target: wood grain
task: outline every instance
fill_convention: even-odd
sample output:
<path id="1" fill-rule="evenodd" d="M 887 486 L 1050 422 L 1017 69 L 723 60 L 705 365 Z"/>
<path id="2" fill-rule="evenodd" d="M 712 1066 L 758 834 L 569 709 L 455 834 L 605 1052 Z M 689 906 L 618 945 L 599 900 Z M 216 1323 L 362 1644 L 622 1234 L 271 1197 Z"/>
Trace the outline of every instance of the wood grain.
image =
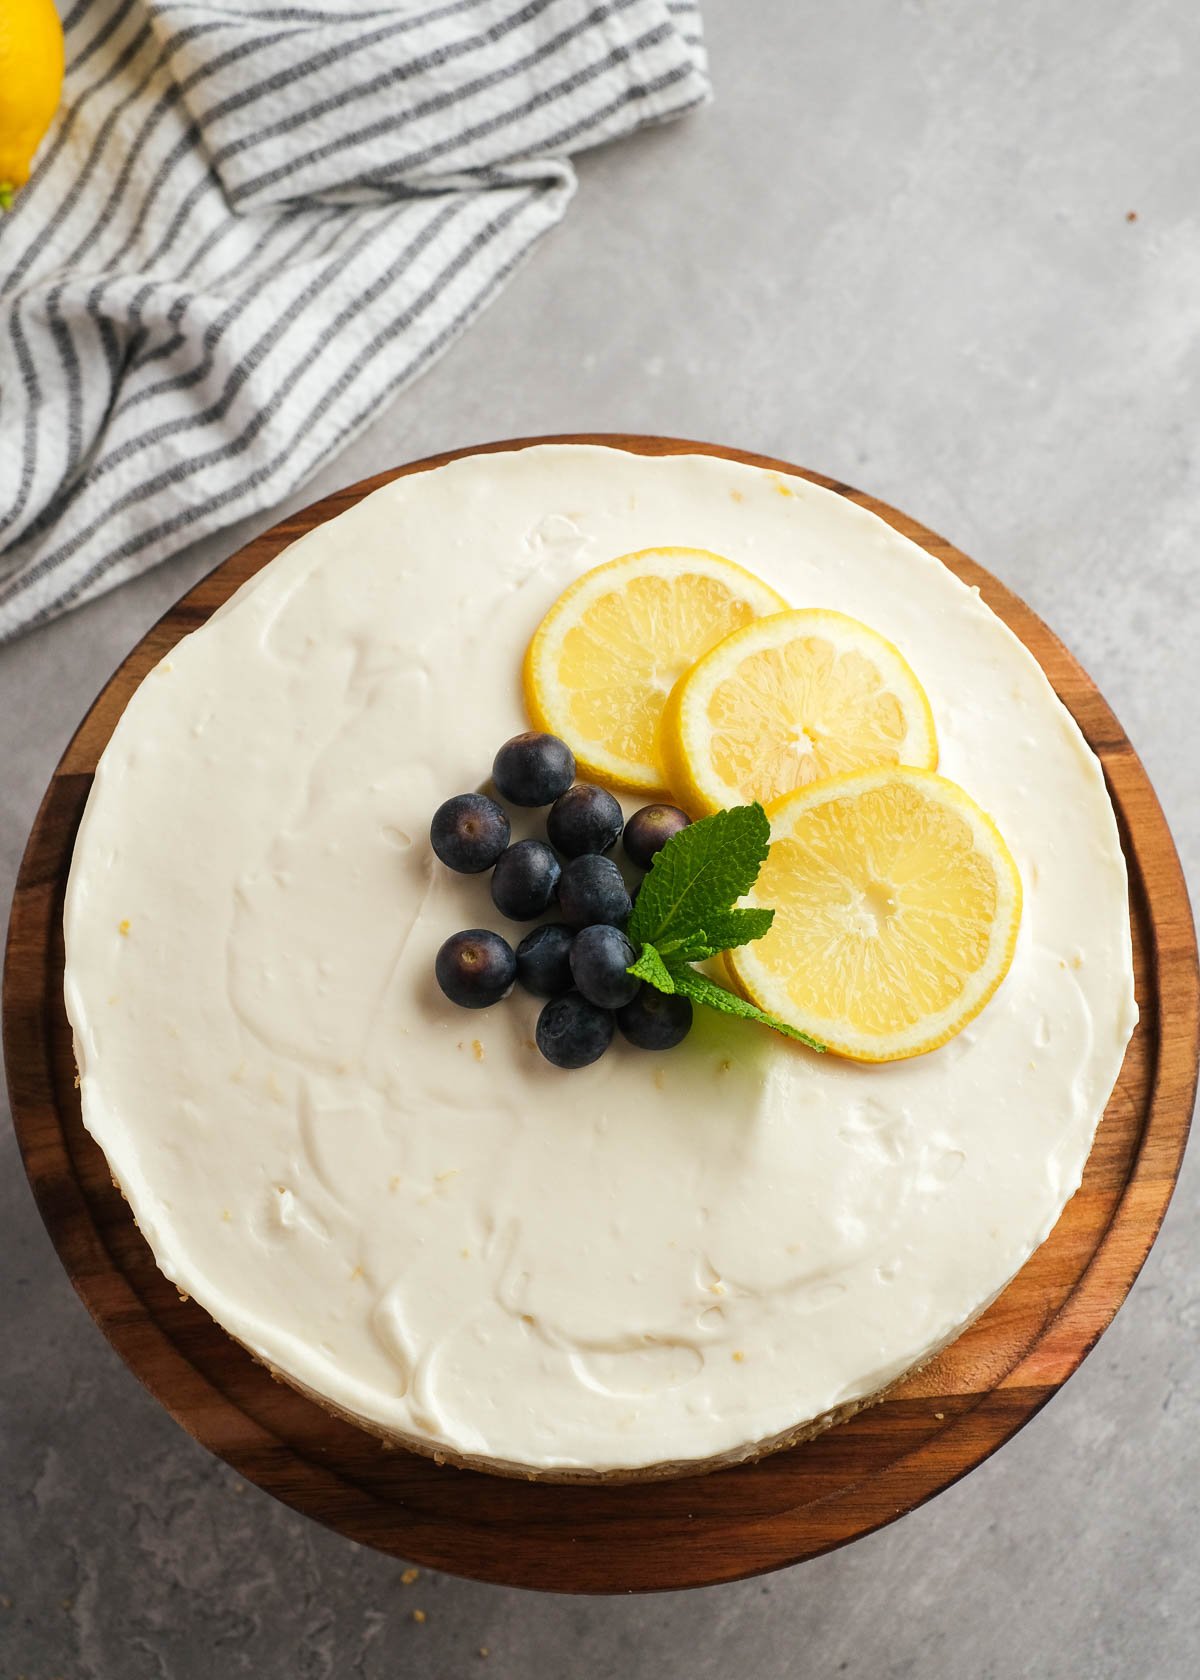
<path id="1" fill-rule="evenodd" d="M 189 1432 L 264 1490 L 359 1542 L 425 1565 L 485 1580 L 562 1591 L 604 1592 L 674 1588 L 732 1580 L 811 1557 L 893 1521 L 975 1467 L 1029 1419 L 1079 1365 L 1121 1304 L 1152 1244 L 1177 1176 L 1195 1095 L 1200 1014 L 1194 930 L 1183 879 L 1167 826 L 1142 766 L 1101 694 L 1068 652 L 1024 604 L 940 537 L 861 492 L 809 473 L 800 474 L 874 511 L 973 585 L 1034 653 L 1104 765 L 1129 863 L 1139 1022 L 1082 1182 L 1050 1238 L 984 1316 L 937 1359 L 884 1402 L 802 1446 L 750 1465 L 682 1481 L 618 1486 L 531 1485 L 447 1468 L 392 1450 L 277 1383 L 193 1303 L 181 1300 L 158 1271 L 80 1118 L 70 1039 L 62 1001 L 62 904 L 72 845 L 98 757 L 136 685 L 164 653 L 288 543 L 392 478 L 481 450 L 464 450 L 422 461 L 346 489 L 289 518 L 233 556 L 189 592 L 136 647 L 100 694 L 65 753 L 37 815 L 19 875 L 10 922 L 3 996 L 5 1052 L 15 1126 L 35 1197 L 68 1275 L 109 1340 L 149 1389 Z M 594 442 L 652 455 L 703 452 L 790 473 L 801 469 L 763 457 L 684 441 L 622 436 L 518 440 L 485 446 L 500 451 L 544 441 Z"/>

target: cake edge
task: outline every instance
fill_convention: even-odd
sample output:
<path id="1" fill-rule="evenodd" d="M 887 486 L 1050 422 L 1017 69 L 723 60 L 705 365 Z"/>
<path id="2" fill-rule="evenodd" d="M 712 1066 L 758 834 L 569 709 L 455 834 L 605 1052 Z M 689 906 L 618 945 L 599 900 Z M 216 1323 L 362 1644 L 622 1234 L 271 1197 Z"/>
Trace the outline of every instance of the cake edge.
<path id="1" fill-rule="evenodd" d="M 568 1466 L 533 1466 L 435 1445 L 432 1441 L 393 1430 L 328 1400 L 254 1350 L 219 1321 L 201 1302 L 175 1286 L 179 1300 L 195 1305 L 231 1343 L 247 1354 L 274 1382 L 299 1394 L 329 1416 L 348 1424 L 375 1440 L 382 1451 L 403 1451 L 445 1468 L 546 1485 L 631 1485 L 698 1478 L 757 1462 L 805 1443 L 889 1398 L 895 1390 L 925 1369 L 989 1310 L 1051 1234 L 1031 1248 L 1016 1270 L 987 1301 L 912 1364 L 877 1389 L 792 1425 L 775 1435 L 744 1444 L 705 1459 L 666 1460 L 644 1465 L 597 1469 Z M 135 1228 L 148 1244 L 122 1184 L 109 1168 L 111 1182 L 126 1205 Z M 166 1280 L 155 1259 L 155 1271 Z"/>

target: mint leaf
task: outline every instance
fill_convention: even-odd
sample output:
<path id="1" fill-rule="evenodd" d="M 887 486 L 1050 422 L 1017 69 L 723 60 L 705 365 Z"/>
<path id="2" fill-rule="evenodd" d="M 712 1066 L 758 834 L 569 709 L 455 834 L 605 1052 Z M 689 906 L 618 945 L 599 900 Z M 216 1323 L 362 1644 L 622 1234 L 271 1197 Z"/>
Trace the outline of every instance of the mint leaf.
<path id="1" fill-rule="evenodd" d="M 643 980 L 661 992 L 672 993 L 675 989 L 671 973 L 654 945 L 644 944 L 636 962 L 628 968 L 626 972 Z"/>
<path id="2" fill-rule="evenodd" d="M 827 1047 L 818 1040 L 766 1013 L 738 995 L 720 986 L 705 975 L 685 964 L 677 965 L 672 964 L 667 970 L 671 990 L 731 1016 L 754 1020 L 804 1044 L 818 1053 L 823 1053 Z"/>
<path id="3" fill-rule="evenodd" d="M 702 961 L 722 951 L 748 943 L 764 936 L 772 924 L 775 912 L 771 909 L 749 909 L 735 908 L 707 917 L 703 928 L 697 934 L 686 939 L 671 952 L 672 961 L 691 962 Z"/>
<path id="4" fill-rule="evenodd" d="M 750 889 L 769 850 L 770 826 L 762 807 L 757 803 L 721 811 L 680 831 L 660 850 L 643 882 L 626 933 L 635 947 L 653 944 L 664 957 L 687 946 L 708 930 L 708 921 L 728 914 L 735 901 Z"/>
<path id="5" fill-rule="evenodd" d="M 660 850 L 642 883 L 626 934 L 640 954 L 627 971 L 665 994 L 677 993 L 729 1015 L 757 1021 L 822 1053 L 826 1047 L 814 1038 L 769 1015 L 689 965 L 764 936 L 771 927 L 775 913 L 773 909 L 737 907 L 736 900 L 750 890 L 769 851 L 770 826 L 762 807 L 758 803 L 719 812 L 680 831 Z"/>

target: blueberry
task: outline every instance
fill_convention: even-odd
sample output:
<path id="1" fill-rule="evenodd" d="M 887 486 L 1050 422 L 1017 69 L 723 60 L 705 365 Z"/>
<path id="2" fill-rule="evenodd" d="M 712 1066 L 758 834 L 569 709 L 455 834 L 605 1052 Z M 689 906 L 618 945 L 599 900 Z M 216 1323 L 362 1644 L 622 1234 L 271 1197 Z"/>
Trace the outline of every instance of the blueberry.
<path id="1" fill-rule="evenodd" d="M 526 839 L 509 846 L 496 863 L 491 884 L 492 900 L 503 915 L 515 920 L 530 920 L 542 914 L 550 904 L 560 877 L 561 867 L 552 849 L 542 841 Z"/>
<path id="2" fill-rule="evenodd" d="M 523 987 L 536 996 L 548 998 L 557 996 L 569 990 L 573 983 L 569 956 L 574 934 L 563 923 L 549 923 L 536 928 L 522 939 L 516 950 L 517 978 Z"/>
<path id="3" fill-rule="evenodd" d="M 664 804 L 652 804 L 640 809 L 629 818 L 624 831 L 624 849 L 631 862 L 643 869 L 649 869 L 654 857 L 674 835 L 690 824 L 690 820 L 683 810 Z"/>
<path id="4" fill-rule="evenodd" d="M 465 873 L 478 873 L 492 867 L 510 842 L 510 821 L 500 806 L 482 794 L 468 793 L 453 797 L 442 804 L 434 815 L 430 831 L 431 844 L 436 855 L 450 869 Z"/>
<path id="5" fill-rule="evenodd" d="M 576 935 L 570 953 L 570 971 L 577 989 L 591 1002 L 603 1008 L 615 1010 L 631 1001 L 639 988 L 640 981 L 626 972 L 636 959 L 636 952 L 624 933 L 614 926 L 597 924 L 585 928 Z"/>
<path id="6" fill-rule="evenodd" d="M 600 922 L 622 927 L 631 913 L 631 900 L 617 866 L 608 858 L 589 854 L 574 859 L 563 867 L 558 884 L 559 902 L 564 921 L 572 928 L 581 929 Z"/>
<path id="7" fill-rule="evenodd" d="M 501 936 L 489 930 L 476 928 L 455 933 L 442 944 L 435 961 L 436 978 L 443 992 L 454 1003 L 467 1008 L 483 1008 L 499 1002 L 511 991 L 516 975 L 516 959 L 511 947 Z"/>
<path id="8" fill-rule="evenodd" d="M 575 776 L 575 759 L 569 747 L 555 735 L 538 732 L 528 732 L 512 738 L 499 749 L 493 764 L 493 782 L 501 796 L 517 806 L 535 807 L 550 804 L 569 788 Z"/>
<path id="9" fill-rule="evenodd" d="M 545 1004 L 539 1016 L 536 1028 L 536 1042 L 543 1056 L 555 1066 L 570 1069 L 583 1067 L 597 1060 L 610 1045 L 614 1032 L 614 1019 L 612 1013 L 591 1003 L 576 990 Z"/>
<path id="10" fill-rule="evenodd" d="M 618 1010 L 616 1018 L 620 1030 L 629 1042 L 639 1048 L 650 1050 L 663 1050 L 673 1048 L 685 1038 L 692 1025 L 693 1007 L 689 999 L 680 995 L 664 993 L 645 983 L 633 999 Z"/>
<path id="11" fill-rule="evenodd" d="M 595 785 L 580 783 L 571 787 L 556 800 L 547 818 L 547 833 L 552 844 L 567 858 L 609 851 L 621 834 L 623 823 L 622 807 L 613 795 Z"/>

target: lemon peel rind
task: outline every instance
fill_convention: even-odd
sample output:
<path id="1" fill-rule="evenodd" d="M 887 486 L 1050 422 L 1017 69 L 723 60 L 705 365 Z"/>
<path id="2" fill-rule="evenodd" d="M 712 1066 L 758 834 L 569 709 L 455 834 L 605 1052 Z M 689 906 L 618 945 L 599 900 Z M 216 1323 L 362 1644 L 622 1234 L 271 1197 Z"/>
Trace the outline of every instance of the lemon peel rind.
<path id="1" fill-rule="evenodd" d="M 26 0 L 5 19 L 4 39 L 0 43 L 0 79 L 10 81 L 0 106 L 0 215 L 10 211 L 16 194 L 28 183 L 36 154 L 51 125 L 61 102 L 65 54 L 63 28 L 53 0 Z"/>

